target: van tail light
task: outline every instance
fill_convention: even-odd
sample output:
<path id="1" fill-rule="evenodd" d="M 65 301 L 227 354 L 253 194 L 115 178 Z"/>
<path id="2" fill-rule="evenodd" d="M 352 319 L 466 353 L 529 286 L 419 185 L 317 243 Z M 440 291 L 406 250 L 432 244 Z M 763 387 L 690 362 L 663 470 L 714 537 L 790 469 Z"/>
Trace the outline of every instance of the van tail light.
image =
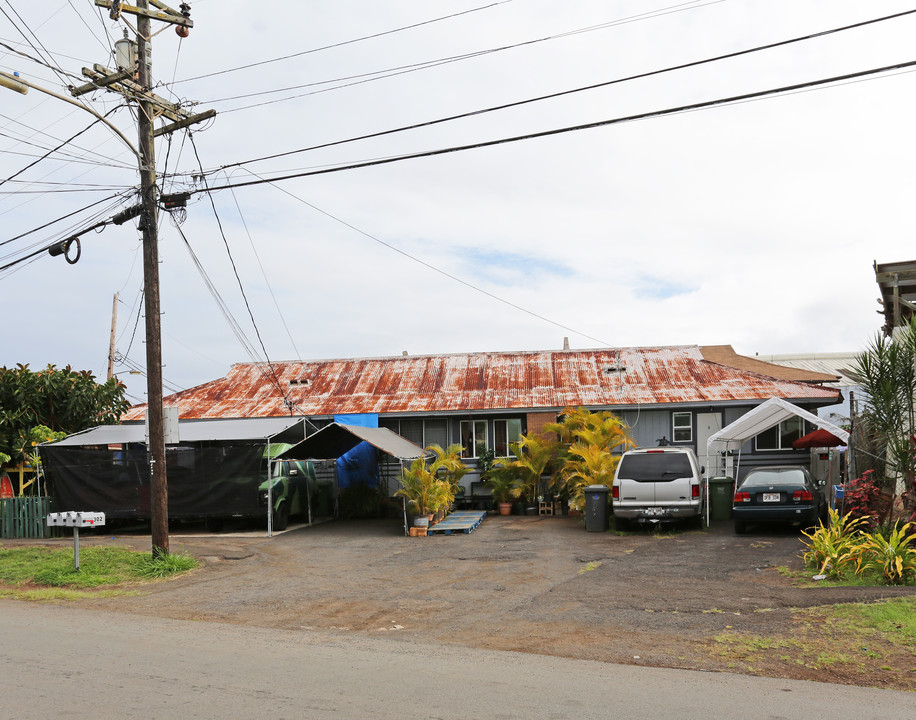
<path id="1" fill-rule="evenodd" d="M 812 501 L 812 493 L 808 490 L 797 490 L 793 492 L 793 501 Z"/>
<path id="2" fill-rule="evenodd" d="M 691 495 L 693 499 L 698 499 L 700 495 L 700 489 L 699 485 L 692 485 L 691 488 Z"/>
<path id="3" fill-rule="evenodd" d="M 734 496 L 734 502 L 750 502 L 751 498 L 750 493 L 746 491 L 737 491 Z"/>
<path id="4" fill-rule="evenodd" d="M 612 499 L 619 499 L 619 486 L 616 485 L 612 487 Z"/>

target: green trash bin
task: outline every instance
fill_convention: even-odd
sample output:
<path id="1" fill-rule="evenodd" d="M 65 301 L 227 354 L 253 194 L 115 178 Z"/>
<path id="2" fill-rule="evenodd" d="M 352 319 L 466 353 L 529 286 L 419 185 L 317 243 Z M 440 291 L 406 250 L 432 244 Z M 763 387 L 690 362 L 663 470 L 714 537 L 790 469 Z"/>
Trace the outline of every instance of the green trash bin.
<path id="1" fill-rule="evenodd" d="M 734 494 L 734 480 L 730 477 L 717 477 L 709 479 L 709 485 L 710 521 L 727 521 L 731 519 Z"/>

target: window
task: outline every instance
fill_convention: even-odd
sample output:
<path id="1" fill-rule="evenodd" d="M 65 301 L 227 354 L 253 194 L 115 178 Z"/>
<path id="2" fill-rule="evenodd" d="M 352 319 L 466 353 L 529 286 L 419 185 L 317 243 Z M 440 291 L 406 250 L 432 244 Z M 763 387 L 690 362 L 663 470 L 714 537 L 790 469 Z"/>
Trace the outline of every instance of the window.
<path id="1" fill-rule="evenodd" d="M 487 442 L 487 420 L 462 420 L 460 423 L 460 441 L 463 448 L 462 453 L 462 458 L 476 458 L 485 453 L 488 447 Z"/>
<path id="2" fill-rule="evenodd" d="M 801 437 L 804 433 L 804 420 L 800 417 L 793 417 L 761 433 L 756 436 L 756 451 L 791 450 L 793 441 Z"/>
<path id="3" fill-rule="evenodd" d="M 449 444 L 448 437 L 448 419 L 442 418 L 425 420 L 414 418 L 408 419 L 384 418 L 379 420 L 379 427 L 387 428 L 419 446 L 424 448 L 436 443 L 445 449 Z"/>
<path id="4" fill-rule="evenodd" d="M 518 441 L 522 432 L 521 419 L 494 420 L 494 452 L 497 457 L 505 457 L 511 454 L 509 444 Z"/>
<path id="5" fill-rule="evenodd" d="M 674 442 L 691 442 L 693 438 L 692 433 L 692 427 L 693 417 L 691 412 L 674 412 L 672 415 L 672 437 Z"/>
<path id="6" fill-rule="evenodd" d="M 449 444 L 448 439 L 448 420 L 443 418 L 441 419 L 430 419 L 424 421 L 424 448 L 434 444 L 438 445 L 443 448 L 447 448 Z"/>
<path id="7" fill-rule="evenodd" d="M 420 447 L 424 447 L 423 430 L 423 421 L 420 419 L 402 419 L 400 422 L 399 434 L 406 439 Z"/>

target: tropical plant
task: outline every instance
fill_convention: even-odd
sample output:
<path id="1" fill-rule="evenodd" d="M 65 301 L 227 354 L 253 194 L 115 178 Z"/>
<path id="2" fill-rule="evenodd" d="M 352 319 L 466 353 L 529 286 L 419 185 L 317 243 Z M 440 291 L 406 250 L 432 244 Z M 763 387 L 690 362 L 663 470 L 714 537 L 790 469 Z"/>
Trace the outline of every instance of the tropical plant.
<path id="1" fill-rule="evenodd" d="M 519 483 L 521 469 L 512 458 L 505 457 L 494 459 L 487 472 L 486 484 L 491 489 L 493 500 L 497 504 L 509 502 L 518 496 L 520 491 Z"/>
<path id="2" fill-rule="evenodd" d="M 426 452 L 434 454 L 434 458 L 429 467 L 430 472 L 437 477 L 448 481 L 454 494 L 458 492 L 461 478 L 470 470 L 461 459 L 463 449 L 461 445 L 456 443 L 451 445 L 444 449 L 439 444 L 432 444 L 425 448 Z"/>
<path id="3" fill-rule="evenodd" d="M 885 584 L 902 584 L 916 580 L 916 532 L 912 523 L 896 524 L 887 532 L 876 531 L 865 537 L 860 547 L 859 572 L 876 572 Z"/>
<path id="4" fill-rule="evenodd" d="M 446 472 L 441 479 L 432 469 L 432 465 L 428 466 L 425 457 L 415 459 L 401 474 L 400 481 L 401 486 L 394 495 L 406 498 L 410 509 L 417 515 L 428 515 L 437 513 L 440 509 L 449 507 L 454 500 L 455 492 Z"/>
<path id="5" fill-rule="evenodd" d="M 117 423 L 130 405 L 125 396 L 126 387 L 115 378 L 99 384 L 91 372 L 72 370 L 70 366 L 60 370 L 51 364 L 41 371 L 31 371 L 28 365 L 19 364 L 14 368 L 0 367 L 0 452 L 10 455 L 15 462 L 26 460 L 32 449 L 32 429 L 42 425 L 55 432 L 71 433 L 97 425 Z"/>
<path id="6" fill-rule="evenodd" d="M 844 493 L 843 502 L 843 509 L 853 517 L 862 519 L 866 526 L 873 527 L 881 522 L 882 510 L 882 491 L 874 479 L 874 470 L 868 470 L 860 477 L 850 482 Z"/>
<path id="7" fill-rule="evenodd" d="M 581 510 L 584 503 L 584 487 L 595 484 L 611 486 L 619 457 L 612 452 L 616 447 L 624 451 L 636 446 L 628 428 L 622 420 L 608 411 L 594 412 L 581 408 L 565 408 L 563 421 L 545 426 L 545 430 L 555 431 L 560 439 L 561 449 L 558 455 L 560 467 L 559 473 L 561 493 L 569 499 L 570 507 Z"/>
<path id="8" fill-rule="evenodd" d="M 816 570 L 817 574 L 833 578 L 840 577 L 857 564 L 862 536 L 863 527 L 866 523 L 866 518 L 854 518 L 850 512 L 841 517 L 837 511 L 831 508 L 828 512 L 828 524 L 820 522 L 818 527 L 810 532 L 803 530 L 802 533 L 809 539 L 801 542 L 809 549 L 802 555 L 806 566 Z"/>
<path id="9" fill-rule="evenodd" d="M 521 436 L 518 442 L 509 444 L 510 450 L 516 458 L 511 463 L 518 471 L 517 485 L 518 489 L 518 496 L 529 502 L 533 502 L 540 496 L 552 491 L 552 467 L 559 449 L 558 442 L 545 435 L 531 433 Z M 550 476 L 547 482 L 543 482 L 546 475 Z"/>
<path id="10" fill-rule="evenodd" d="M 585 488 L 591 485 L 603 485 L 611 487 L 620 456 L 614 455 L 607 449 L 592 443 L 577 442 L 570 446 L 567 459 L 563 469 L 563 476 L 566 482 L 566 490 L 570 507 L 581 511 L 584 507 Z"/>
<path id="11" fill-rule="evenodd" d="M 907 325 L 899 328 L 891 338 L 878 335 L 864 352 L 857 355 L 850 374 L 863 388 L 865 395 L 865 409 L 857 421 L 857 467 L 865 467 L 868 460 L 873 459 L 878 484 L 895 491 L 896 478 L 901 477 L 908 488 L 916 479 L 916 455 L 911 438 L 916 431 L 916 317 Z M 887 508 L 890 514 L 893 504 Z"/>
<path id="12" fill-rule="evenodd" d="M 567 407 L 563 412 L 562 421 L 545 425 L 545 430 L 557 433 L 560 443 L 567 447 L 577 442 L 583 442 L 600 446 L 611 450 L 619 448 L 623 451 L 635 446 L 628 429 L 622 420 L 609 411 L 593 412 L 584 407 L 575 408 Z"/>

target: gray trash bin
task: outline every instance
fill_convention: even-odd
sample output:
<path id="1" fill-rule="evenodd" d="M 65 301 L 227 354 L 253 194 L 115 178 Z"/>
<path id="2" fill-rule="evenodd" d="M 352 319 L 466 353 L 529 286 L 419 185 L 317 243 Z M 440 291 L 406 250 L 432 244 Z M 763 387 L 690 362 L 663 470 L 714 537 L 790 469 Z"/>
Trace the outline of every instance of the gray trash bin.
<path id="1" fill-rule="evenodd" d="M 590 485 L 585 488 L 585 519 L 586 531 L 605 532 L 609 527 L 609 511 L 608 500 L 610 488 L 603 485 Z"/>

